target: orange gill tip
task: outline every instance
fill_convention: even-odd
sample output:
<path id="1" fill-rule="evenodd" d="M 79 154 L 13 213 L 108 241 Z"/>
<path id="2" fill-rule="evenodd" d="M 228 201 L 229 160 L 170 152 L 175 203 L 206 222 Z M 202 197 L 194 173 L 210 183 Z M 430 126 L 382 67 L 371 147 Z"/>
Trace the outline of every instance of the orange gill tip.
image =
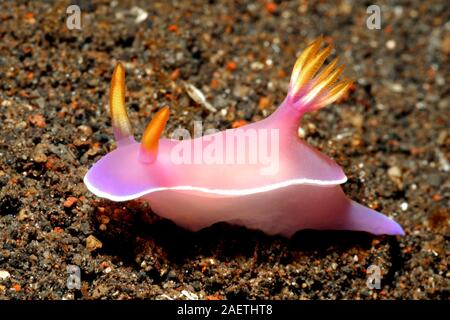
<path id="1" fill-rule="evenodd" d="M 337 65 L 338 61 L 338 57 L 337 57 L 331 61 L 315 78 L 314 81 L 315 84 L 317 84 L 321 82 L 327 78 L 334 70 Z"/>
<path id="2" fill-rule="evenodd" d="M 326 93 L 323 98 L 319 101 L 318 106 L 319 104 L 319 108 L 327 105 L 337 100 L 343 96 L 351 86 L 353 84 L 353 80 L 348 79 L 344 79 Z"/>
<path id="3" fill-rule="evenodd" d="M 134 139 L 132 129 L 125 106 L 125 70 L 122 64 L 118 62 L 115 67 L 111 81 L 109 102 L 113 131 L 117 145 L 119 146 L 124 146 L 134 142 Z"/>
<path id="4" fill-rule="evenodd" d="M 301 88 L 310 81 L 322 65 L 331 52 L 334 46 L 330 45 L 317 54 L 313 58 L 308 60 L 303 68 L 300 72 L 298 78 L 294 84 L 293 91 L 294 95 L 298 93 Z"/>
<path id="5" fill-rule="evenodd" d="M 303 103 L 309 103 L 311 102 L 328 88 L 330 88 L 337 80 L 342 73 L 346 65 L 342 65 L 334 70 L 332 70 L 329 68 L 332 64 L 335 65 L 334 61 L 316 77 L 313 82 L 310 91 L 302 99 Z M 334 60 L 337 62 L 337 59 Z"/>
<path id="6" fill-rule="evenodd" d="M 139 157 L 140 157 L 140 160 L 146 163 L 151 163 L 155 161 L 157 157 L 158 151 L 159 140 L 161 135 L 164 130 L 166 124 L 169 117 L 170 111 L 167 106 L 159 110 L 147 126 L 145 130 L 142 138 Z"/>
<path id="7" fill-rule="evenodd" d="M 295 84 L 298 78 L 300 73 L 303 69 L 307 61 L 311 59 L 318 51 L 321 45 L 323 37 L 321 34 L 319 37 L 318 37 L 312 42 L 303 51 L 298 58 L 294 66 L 291 77 L 290 82 L 292 88 Z"/>

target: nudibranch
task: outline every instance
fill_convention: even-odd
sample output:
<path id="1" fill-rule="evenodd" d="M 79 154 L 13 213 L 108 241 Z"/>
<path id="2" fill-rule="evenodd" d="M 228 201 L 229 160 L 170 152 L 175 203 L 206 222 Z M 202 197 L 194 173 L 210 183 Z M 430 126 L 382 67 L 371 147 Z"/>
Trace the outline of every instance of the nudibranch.
<path id="1" fill-rule="evenodd" d="M 111 82 L 109 103 L 113 130 L 117 148 L 100 159 L 85 175 L 84 181 L 88 189 L 97 196 L 116 201 L 125 201 L 140 198 L 148 202 L 155 213 L 189 230 L 196 231 L 218 222 L 225 222 L 260 230 L 271 235 L 277 234 L 288 237 L 301 229 L 362 231 L 374 234 L 404 235 L 402 227 L 392 219 L 347 198 L 340 186 L 348 180 L 341 168 L 331 159 L 305 143 L 298 135 L 298 126 L 303 115 L 307 112 L 317 110 L 335 101 L 343 95 L 351 85 L 351 80 L 337 81 L 345 66 L 338 66 L 337 58 L 321 68 L 332 50 L 331 44 L 321 51 L 322 41 L 320 36 L 304 50 L 295 63 L 291 77 L 287 96 L 275 112 L 263 120 L 234 129 L 226 130 L 189 139 L 160 139 L 169 116 L 169 107 L 160 108 L 146 128 L 140 143 L 135 141 L 125 106 L 125 69 L 120 63 L 116 65 Z"/>

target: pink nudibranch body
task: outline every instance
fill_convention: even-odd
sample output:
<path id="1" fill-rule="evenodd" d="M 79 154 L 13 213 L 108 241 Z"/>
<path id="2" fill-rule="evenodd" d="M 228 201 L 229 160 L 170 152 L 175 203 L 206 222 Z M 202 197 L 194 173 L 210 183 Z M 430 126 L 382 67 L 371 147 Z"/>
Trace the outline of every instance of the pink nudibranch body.
<path id="1" fill-rule="evenodd" d="M 169 115 L 168 107 L 161 109 L 147 127 L 140 144 L 134 140 L 125 108 L 125 81 L 124 68 L 118 63 L 111 82 L 110 104 L 114 134 L 119 147 L 102 158 L 86 173 L 84 181 L 89 190 L 98 196 L 115 201 L 124 201 L 141 198 L 149 202 L 154 212 L 190 230 L 196 231 L 218 222 L 226 222 L 261 230 L 270 235 L 278 234 L 288 237 L 302 229 L 365 231 L 374 234 L 403 235 L 404 231 L 399 224 L 382 214 L 361 205 L 347 198 L 340 187 L 347 179 L 341 168 L 332 160 L 308 145 L 298 137 L 298 126 L 303 114 L 321 108 L 342 96 L 352 83 L 346 79 L 334 85 L 344 66 L 336 68 L 337 58 L 316 74 L 331 51 L 331 46 L 319 52 L 322 39 L 321 36 L 305 49 L 295 64 L 287 97 L 273 114 L 263 120 L 235 129 L 231 129 L 188 140 L 159 139 Z M 205 155 L 213 143 L 224 140 L 224 144 L 215 144 L 214 152 L 236 155 L 243 152 L 246 161 L 238 163 L 223 161 L 207 163 L 194 161 L 199 152 Z M 276 147 L 258 144 L 253 149 L 247 143 L 243 149 L 237 144 L 226 143 L 232 137 L 251 136 L 250 132 L 258 138 L 263 135 L 272 137 Z M 248 161 L 260 147 L 277 154 L 276 167 L 269 170 L 266 164 Z M 190 161 L 174 162 L 174 154 L 180 154 L 180 150 Z"/>

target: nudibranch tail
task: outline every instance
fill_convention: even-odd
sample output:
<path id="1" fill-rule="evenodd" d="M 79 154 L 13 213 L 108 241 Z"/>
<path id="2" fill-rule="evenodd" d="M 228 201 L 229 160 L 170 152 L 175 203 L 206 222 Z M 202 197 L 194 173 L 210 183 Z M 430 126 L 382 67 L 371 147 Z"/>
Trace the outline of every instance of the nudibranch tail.
<path id="1" fill-rule="evenodd" d="M 118 146 L 124 146 L 129 144 L 135 142 L 133 135 L 132 129 L 125 106 L 125 69 L 119 61 L 116 66 L 113 73 L 110 89 L 110 97 L 109 102 L 114 136 Z"/>
<path id="2" fill-rule="evenodd" d="M 156 114 L 146 128 L 143 135 L 140 148 L 139 159 L 146 163 L 151 163 L 155 161 L 157 157 L 159 141 L 161 135 L 164 130 L 166 124 L 169 117 L 170 112 L 168 107 L 165 107 L 160 110 Z"/>
<path id="3" fill-rule="evenodd" d="M 319 51 L 324 37 L 320 36 L 309 45 L 298 58 L 293 70 L 290 83 L 288 96 L 295 108 L 304 112 L 315 110 L 323 107 L 340 98 L 348 89 L 352 83 L 350 80 L 345 80 L 332 87 L 341 75 L 344 69 L 344 65 L 337 67 L 338 59 L 336 58 L 317 75 L 317 73 L 333 49 L 331 44 L 321 51 Z"/>
<path id="4" fill-rule="evenodd" d="M 335 225 L 335 228 L 338 229 L 337 225 L 339 225 L 339 229 L 346 230 L 363 231 L 378 235 L 386 234 L 389 235 L 398 235 L 403 236 L 405 233 L 402 227 L 394 220 L 380 213 L 362 205 L 354 201 L 349 200 L 349 206 L 343 213 L 339 220 Z"/>

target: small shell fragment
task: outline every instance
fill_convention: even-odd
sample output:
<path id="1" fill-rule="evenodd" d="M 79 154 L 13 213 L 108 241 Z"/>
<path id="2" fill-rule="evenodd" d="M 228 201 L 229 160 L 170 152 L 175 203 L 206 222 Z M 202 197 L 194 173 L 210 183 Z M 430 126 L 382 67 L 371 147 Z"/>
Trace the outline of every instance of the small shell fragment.
<path id="1" fill-rule="evenodd" d="M 217 109 L 210 104 L 206 99 L 203 93 L 197 88 L 193 85 L 188 83 L 185 83 L 185 87 L 186 91 L 192 100 L 197 103 L 204 107 L 206 109 L 212 112 L 217 112 Z"/>

